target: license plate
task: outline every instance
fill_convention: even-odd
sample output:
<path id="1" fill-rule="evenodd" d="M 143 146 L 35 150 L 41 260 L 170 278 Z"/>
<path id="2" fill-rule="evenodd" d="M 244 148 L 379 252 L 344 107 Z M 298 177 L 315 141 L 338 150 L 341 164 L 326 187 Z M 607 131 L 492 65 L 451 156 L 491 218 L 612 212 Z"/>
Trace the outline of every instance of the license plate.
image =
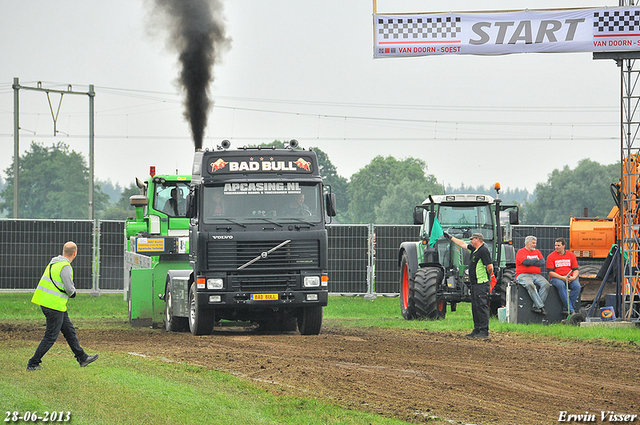
<path id="1" fill-rule="evenodd" d="M 252 294 L 251 296 L 251 300 L 260 301 L 274 300 L 278 300 L 280 295 L 276 294 Z"/>

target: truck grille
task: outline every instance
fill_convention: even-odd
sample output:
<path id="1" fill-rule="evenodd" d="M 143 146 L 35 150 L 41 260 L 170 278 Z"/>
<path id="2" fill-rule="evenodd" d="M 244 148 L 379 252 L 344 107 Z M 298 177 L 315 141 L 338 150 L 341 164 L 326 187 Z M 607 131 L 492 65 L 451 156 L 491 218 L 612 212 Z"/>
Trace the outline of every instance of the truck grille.
<path id="1" fill-rule="evenodd" d="M 299 287 L 299 282 L 298 275 L 283 275 L 279 274 L 273 275 L 262 274 L 260 275 L 230 275 L 230 281 L 231 287 L 243 291 L 263 291 L 267 290 L 280 291 Z"/>
<path id="2" fill-rule="evenodd" d="M 254 272 L 259 271 L 279 271 L 315 269 L 319 268 L 319 242 L 315 240 L 294 240 L 269 254 L 265 258 L 261 258 L 246 267 L 242 271 Z M 284 241 L 216 241 L 207 242 L 207 268 L 209 269 L 233 271 L 262 255 Z"/>

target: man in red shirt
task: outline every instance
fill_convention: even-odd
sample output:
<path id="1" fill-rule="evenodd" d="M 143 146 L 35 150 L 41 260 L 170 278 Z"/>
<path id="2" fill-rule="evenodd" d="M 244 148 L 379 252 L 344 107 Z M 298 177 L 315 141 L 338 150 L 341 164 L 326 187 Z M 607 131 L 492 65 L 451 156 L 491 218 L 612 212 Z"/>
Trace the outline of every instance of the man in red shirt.
<path id="1" fill-rule="evenodd" d="M 581 286 L 578 280 L 579 268 L 576 256 L 571 252 L 566 250 L 566 242 L 564 238 L 560 237 L 555 240 L 555 250 L 547 257 L 546 266 L 549 272 L 550 283 L 557 289 L 563 308 L 563 313 L 574 314 L 574 306 L 577 300 L 581 290 Z M 565 281 L 568 281 L 570 292 L 569 298 L 570 304 L 567 308 L 567 294 Z"/>
<path id="2" fill-rule="evenodd" d="M 526 288 L 533 302 L 532 311 L 536 313 L 547 314 L 544 306 L 550 286 L 549 282 L 541 275 L 541 267 L 545 267 L 545 259 L 541 252 L 536 248 L 537 242 L 537 237 L 529 235 L 525 239 L 525 247 L 517 251 L 516 258 L 516 281 Z"/>

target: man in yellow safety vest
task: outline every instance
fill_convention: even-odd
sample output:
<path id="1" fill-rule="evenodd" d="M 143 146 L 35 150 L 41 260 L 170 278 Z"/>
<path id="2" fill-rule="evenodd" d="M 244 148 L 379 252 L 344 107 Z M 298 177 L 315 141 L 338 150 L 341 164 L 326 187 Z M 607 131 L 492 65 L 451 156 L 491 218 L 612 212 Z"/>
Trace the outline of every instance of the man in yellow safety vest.
<path id="1" fill-rule="evenodd" d="M 67 314 L 67 302 L 69 298 L 75 298 L 76 290 L 73 280 L 73 271 L 71 264 L 77 254 L 77 245 L 71 241 L 64 244 L 62 255 L 53 258 L 47 266 L 38 284 L 31 301 L 40 306 L 46 318 L 46 328 L 44 336 L 33 356 L 28 362 L 27 371 L 43 369 L 40 365 L 42 358 L 57 340 L 61 331 L 81 367 L 85 367 L 97 359 L 98 355 L 87 355 L 78 342 L 75 329 Z"/>

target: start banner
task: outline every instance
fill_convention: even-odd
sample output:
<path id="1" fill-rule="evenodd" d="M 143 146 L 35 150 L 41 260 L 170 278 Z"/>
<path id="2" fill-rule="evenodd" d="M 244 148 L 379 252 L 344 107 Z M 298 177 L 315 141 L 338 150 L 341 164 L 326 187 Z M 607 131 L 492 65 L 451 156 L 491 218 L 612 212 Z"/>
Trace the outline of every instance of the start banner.
<path id="1" fill-rule="evenodd" d="M 390 14 L 374 14 L 374 57 L 421 56 L 427 55 L 458 54 L 493 55 L 532 52 L 579 52 L 640 50 L 640 8 L 636 7 L 601 8 L 474 13 L 454 13 Z"/>

